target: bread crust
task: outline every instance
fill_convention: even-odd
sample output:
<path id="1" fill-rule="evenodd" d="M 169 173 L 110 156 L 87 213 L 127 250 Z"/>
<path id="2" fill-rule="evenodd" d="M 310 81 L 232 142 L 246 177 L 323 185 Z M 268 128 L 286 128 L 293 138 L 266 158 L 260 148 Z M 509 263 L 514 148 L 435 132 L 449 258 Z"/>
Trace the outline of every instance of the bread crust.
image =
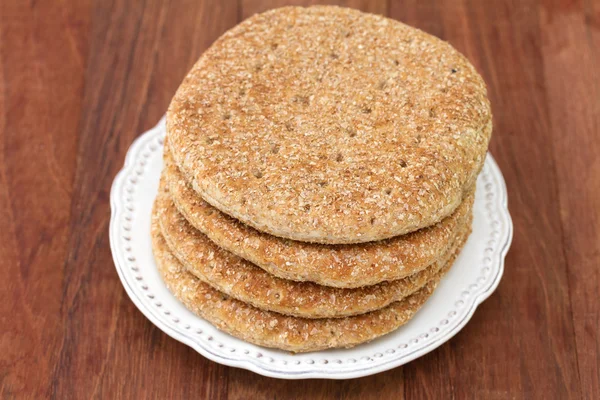
<path id="1" fill-rule="evenodd" d="M 414 28 L 386 18 L 339 7 L 323 6 L 306 8 L 286 7 L 255 15 L 223 35 L 202 55 L 175 94 L 167 113 L 167 130 L 176 164 L 197 193 L 217 209 L 261 231 L 293 240 L 333 244 L 369 242 L 402 235 L 435 224 L 453 213 L 475 181 L 484 161 L 492 129 L 491 112 L 484 82 L 467 59 L 447 43 Z"/>
<path id="2" fill-rule="evenodd" d="M 177 210 L 163 184 L 155 203 L 155 207 L 162 234 L 171 252 L 191 274 L 221 292 L 257 308 L 305 318 L 334 318 L 360 314 L 376 310 L 407 297 L 422 287 L 438 273 L 440 269 L 459 253 L 470 230 L 470 219 L 465 220 L 448 249 L 431 265 L 419 272 L 403 279 L 352 289 L 345 289 L 323 286 L 310 282 L 298 282 L 278 278 L 249 262 L 219 247 L 206 236 L 191 226 Z"/>
<path id="3" fill-rule="evenodd" d="M 259 231 L 221 212 L 202 199 L 186 181 L 172 161 L 169 152 L 169 145 L 165 146 L 165 165 L 163 176 L 168 186 L 169 194 L 179 211 L 190 224 L 207 236 L 220 247 L 245 259 L 278 277 L 290 280 L 315 282 L 321 285 L 344 288 L 352 288 L 372 285 L 385 281 L 391 281 L 404 278 L 422 270 L 442 257 L 470 215 L 474 198 L 472 191 L 467 194 L 463 202 L 452 215 L 433 226 L 402 236 L 381 241 L 362 244 L 326 245 L 282 239 Z"/>
<path id="4" fill-rule="evenodd" d="M 155 258 L 159 272 L 168 288 L 187 308 L 219 329 L 238 338 L 257 345 L 295 352 L 303 352 L 316 351 L 331 348 L 349 348 L 372 340 L 398 328 L 411 319 L 434 291 L 441 277 L 451 265 L 446 266 L 422 288 L 407 298 L 374 312 L 343 318 L 306 319 L 288 316 L 269 311 L 260 310 L 217 291 L 190 274 L 170 251 L 160 232 L 157 214 L 153 213 L 151 236 Z"/>

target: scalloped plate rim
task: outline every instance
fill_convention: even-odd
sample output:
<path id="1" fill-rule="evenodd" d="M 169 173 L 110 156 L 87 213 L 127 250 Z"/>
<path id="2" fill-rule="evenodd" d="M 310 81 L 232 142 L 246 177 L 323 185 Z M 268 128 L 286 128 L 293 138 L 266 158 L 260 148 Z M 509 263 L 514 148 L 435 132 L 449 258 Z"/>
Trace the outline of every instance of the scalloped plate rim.
<path id="1" fill-rule="evenodd" d="M 210 346 L 202 344 L 184 331 L 176 329 L 166 322 L 148 305 L 149 301 L 139 296 L 130 284 L 129 278 L 125 274 L 125 260 L 118 243 L 120 225 L 117 218 L 124 212 L 121 196 L 121 191 L 128 173 L 132 171 L 135 163 L 145 144 L 156 137 L 164 135 L 165 116 L 163 116 L 157 125 L 136 138 L 128 150 L 123 168 L 118 172 L 112 184 L 110 197 L 111 213 L 109 232 L 110 245 L 116 270 L 126 293 L 142 314 L 167 335 L 189 346 L 205 357 L 215 362 L 228 366 L 246 369 L 264 376 L 283 379 L 308 379 L 312 378 L 333 379 L 350 379 L 371 375 L 401 366 L 432 351 L 453 337 L 469 322 L 478 306 L 493 293 L 498 286 L 504 271 L 504 261 L 513 238 L 513 225 L 509 212 L 506 185 L 500 170 L 492 156 L 488 152 L 486 162 L 491 166 L 492 175 L 496 178 L 501 198 L 497 202 L 501 206 L 496 210 L 506 226 L 502 246 L 495 256 L 496 275 L 484 290 L 480 291 L 470 299 L 468 308 L 460 320 L 448 326 L 448 330 L 434 340 L 413 348 L 411 352 L 393 357 L 385 361 L 374 363 L 353 364 L 349 367 L 341 366 L 335 371 L 320 369 L 315 365 L 310 368 L 295 371 L 278 364 L 272 364 L 270 368 L 250 357 L 227 357 L 214 351 Z M 318 354 L 323 352 L 314 352 L 308 354 Z M 344 349 L 349 352 L 354 349 Z"/>

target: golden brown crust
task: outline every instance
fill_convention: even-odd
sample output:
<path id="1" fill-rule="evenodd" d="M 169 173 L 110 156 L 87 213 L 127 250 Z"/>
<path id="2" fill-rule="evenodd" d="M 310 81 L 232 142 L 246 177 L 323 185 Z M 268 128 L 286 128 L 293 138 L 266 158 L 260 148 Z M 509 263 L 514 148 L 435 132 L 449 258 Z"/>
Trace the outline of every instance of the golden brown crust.
<path id="1" fill-rule="evenodd" d="M 311 281 L 326 286 L 349 288 L 373 285 L 381 282 L 400 279 L 420 271 L 440 258 L 448 248 L 470 215 L 474 196 L 471 192 L 453 214 L 432 227 L 398 237 L 382 241 L 362 244 L 336 245 L 326 245 L 295 241 L 280 238 L 260 232 L 222 213 L 203 200 L 187 183 L 171 160 L 168 145 L 165 146 L 165 167 L 163 174 L 168 184 L 170 195 L 179 210 L 191 225 L 205 234 L 219 246 L 253 263 L 274 275 L 284 279 L 302 281 Z"/>
<path id="2" fill-rule="evenodd" d="M 382 308 L 415 292 L 435 276 L 444 265 L 453 260 L 461 249 L 470 228 L 470 220 L 461 227 L 454 242 L 440 259 L 420 272 L 403 279 L 354 289 L 342 289 L 323 286 L 308 282 L 297 282 L 278 278 L 245 260 L 219 247 L 207 237 L 192 227 L 177 210 L 162 183 L 155 205 L 162 235 L 171 251 L 191 274 L 219 291 L 258 308 L 284 314 L 308 318 L 342 317 L 370 312 Z"/>
<path id="3" fill-rule="evenodd" d="M 449 264 L 420 290 L 412 295 L 383 309 L 369 313 L 345 318 L 306 319 L 283 315 L 269 311 L 263 311 L 227 296 L 199 280 L 189 273 L 170 252 L 160 232 L 156 214 L 153 214 L 152 229 L 152 237 L 153 249 L 158 269 L 167 287 L 187 308 L 219 329 L 238 338 L 258 345 L 286 350 L 293 352 L 304 352 L 315 351 L 329 348 L 352 347 L 372 340 L 396 329 L 410 320 L 433 292 L 441 276 L 448 270 Z"/>
<path id="4" fill-rule="evenodd" d="M 224 34 L 197 62 L 176 93 L 167 113 L 167 129 L 176 163 L 196 191 L 213 206 L 247 224 L 272 235 L 306 241 L 337 244 L 367 242 L 401 235 L 434 224 L 452 213 L 460 203 L 483 164 L 491 132 L 491 113 L 483 80 L 463 56 L 446 43 L 423 32 L 386 18 L 339 7 L 287 7 L 256 15 Z"/>

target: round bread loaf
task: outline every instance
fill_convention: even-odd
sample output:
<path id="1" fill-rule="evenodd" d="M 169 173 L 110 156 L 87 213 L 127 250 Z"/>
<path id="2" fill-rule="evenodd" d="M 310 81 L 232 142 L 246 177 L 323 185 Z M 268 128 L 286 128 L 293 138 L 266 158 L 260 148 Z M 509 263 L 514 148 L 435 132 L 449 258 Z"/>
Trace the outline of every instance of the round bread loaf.
<path id="1" fill-rule="evenodd" d="M 286 7 L 255 15 L 221 36 L 200 58 L 177 91 L 167 113 L 167 132 L 175 162 L 198 194 L 216 208 L 257 229 L 276 236 L 303 241 L 334 244 L 374 241 L 400 235 L 437 223 L 456 209 L 482 167 L 491 134 L 491 113 L 484 82 L 464 56 L 447 43 L 421 31 L 386 18 L 339 7 L 322 6 L 306 8 Z"/>

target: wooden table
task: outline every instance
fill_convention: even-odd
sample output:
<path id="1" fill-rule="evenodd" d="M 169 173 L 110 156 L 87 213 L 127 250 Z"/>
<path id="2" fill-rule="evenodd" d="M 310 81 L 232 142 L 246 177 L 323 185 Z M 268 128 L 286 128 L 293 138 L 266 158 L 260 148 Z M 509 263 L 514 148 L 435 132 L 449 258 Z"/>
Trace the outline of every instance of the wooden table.
<path id="1" fill-rule="evenodd" d="M 495 129 L 491 149 L 506 178 L 515 231 L 503 279 L 496 293 L 479 308 L 470 323 L 454 338 L 435 351 L 403 367 L 371 377 L 345 381 L 281 381 L 213 363 L 155 328 L 135 307 L 124 292 L 113 265 L 108 238 L 110 186 L 133 139 L 158 121 L 187 70 L 205 49 L 226 30 L 252 14 L 286 3 L 274 0 L 162 1 L 99 0 L 43 1 L 4 0 L 0 2 L 0 222 L 1 302 L 0 377 L 2 398 L 177 398 L 194 397 L 215 399 L 300 398 L 421 399 L 600 398 L 600 267 L 600 1 L 466 0 L 347 1 L 342 4 L 393 17 L 450 41 L 476 65 L 488 84 L 495 117 Z"/>

